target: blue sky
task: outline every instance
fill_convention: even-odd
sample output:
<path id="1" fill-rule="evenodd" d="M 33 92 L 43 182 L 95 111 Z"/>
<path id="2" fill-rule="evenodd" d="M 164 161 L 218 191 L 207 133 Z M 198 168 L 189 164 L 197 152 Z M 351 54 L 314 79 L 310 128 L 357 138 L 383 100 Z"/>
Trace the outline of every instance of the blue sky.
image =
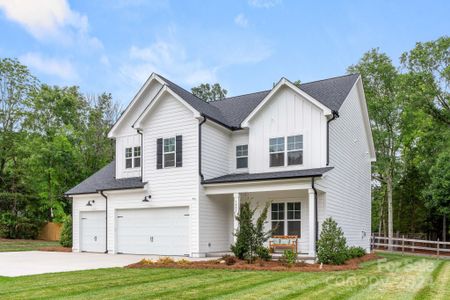
<path id="1" fill-rule="evenodd" d="M 272 84 L 284 76 L 292 80 L 311 81 L 344 74 L 348 66 L 357 62 L 365 51 L 377 47 L 391 56 L 396 64 L 401 53 L 414 47 L 416 41 L 428 41 L 450 33 L 450 1 L 316 1 L 261 0 L 219 1 L 122 0 L 114 1 L 101 0 L 91 1 L 43 0 L 0 0 L 0 57 L 15 57 L 30 67 L 31 71 L 44 83 L 63 85 L 79 85 L 83 92 L 94 94 L 106 91 L 112 93 L 114 98 L 123 105 L 127 104 L 151 72 L 157 72 L 188 89 L 203 82 L 218 82 L 229 91 L 230 96 L 271 88 Z"/>

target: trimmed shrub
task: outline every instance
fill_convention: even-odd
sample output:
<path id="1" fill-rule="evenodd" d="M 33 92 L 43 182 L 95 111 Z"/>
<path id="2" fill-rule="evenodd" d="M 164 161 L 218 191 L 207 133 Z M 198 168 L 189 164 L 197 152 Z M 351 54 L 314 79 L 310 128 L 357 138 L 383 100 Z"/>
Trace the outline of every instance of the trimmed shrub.
<path id="1" fill-rule="evenodd" d="M 296 263 L 297 259 L 297 254 L 291 250 L 287 249 L 289 250 L 284 250 L 282 257 L 280 259 L 281 262 L 285 265 L 290 267 L 294 265 Z"/>
<path id="2" fill-rule="evenodd" d="M 257 257 L 265 261 L 267 261 L 271 259 L 272 257 L 268 248 L 264 247 L 259 247 L 256 251 Z"/>
<path id="3" fill-rule="evenodd" d="M 227 256 L 225 257 L 224 258 L 225 264 L 229 266 L 232 265 L 234 265 L 237 261 L 236 257 L 232 256 Z"/>
<path id="4" fill-rule="evenodd" d="M 61 234 L 60 240 L 60 244 L 64 247 L 72 247 L 72 219 L 70 215 L 66 215 L 68 216 L 64 217 Z"/>
<path id="5" fill-rule="evenodd" d="M 317 257 L 319 263 L 328 264 L 339 265 L 344 264 L 347 259 L 347 251 L 346 240 L 342 230 L 332 218 L 326 218 L 322 225 L 322 230 L 319 239 L 317 243 Z"/>
<path id="6" fill-rule="evenodd" d="M 366 253 L 365 249 L 361 247 L 357 247 L 353 246 L 347 249 L 347 259 L 349 259 L 361 257 L 365 255 Z"/>

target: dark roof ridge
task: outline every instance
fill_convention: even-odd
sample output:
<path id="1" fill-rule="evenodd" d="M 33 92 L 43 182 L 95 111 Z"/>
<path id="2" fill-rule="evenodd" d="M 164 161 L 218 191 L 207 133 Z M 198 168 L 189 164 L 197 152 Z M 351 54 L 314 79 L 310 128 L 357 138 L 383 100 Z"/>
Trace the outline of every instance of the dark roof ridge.
<path id="1" fill-rule="evenodd" d="M 300 85 L 305 85 L 309 84 L 316 83 L 324 81 L 336 79 L 340 78 L 347 77 L 355 75 L 361 75 L 358 73 L 352 73 L 350 74 L 343 75 L 337 76 L 335 76 L 323 79 L 312 81 L 304 83 L 300 83 Z"/>
<path id="2" fill-rule="evenodd" d="M 208 101 L 208 103 L 224 101 L 229 100 L 234 100 L 236 98 L 240 97 L 247 96 L 255 94 L 262 93 L 270 92 L 273 89 L 267 89 L 269 90 L 264 90 L 260 91 L 247 93 L 234 96 L 228 97 L 224 97 L 226 98 L 216 100 Z"/>

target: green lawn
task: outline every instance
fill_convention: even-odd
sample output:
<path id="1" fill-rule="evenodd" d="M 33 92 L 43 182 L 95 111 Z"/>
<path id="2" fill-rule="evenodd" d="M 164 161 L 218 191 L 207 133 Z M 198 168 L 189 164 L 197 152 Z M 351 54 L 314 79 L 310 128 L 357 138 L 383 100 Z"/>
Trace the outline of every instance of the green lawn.
<path id="1" fill-rule="evenodd" d="M 51 247 L 60 246 L 59 242 L 57 241 L 53 241 L 31 240 L 24 240 L 4 239 L 0 239 L 0 252 L 23 251 L 27 251 L 36 250 L 43 247 Z"/>
<path id="2" fill-rule="evenodd" d="M 125 269 L 119 268 L 29 276 L 14 278 L 0 278 L 0 299 L 45 299 L 60 298 L 69 299 L 73 298 L 80 299 L 98 298 L 107 299 L 140 299 L 144 298 L 165 299 L 335 299 L 450 299 L 450 261 L 446 261 L 419 257 L 382 254 L 386 261 L 380 262 L 372 261 L 364 264 L 362 269 L 353 271 L 323 273 L 300 273 L 257 271 L 197 270 L 165 269 Z"/>

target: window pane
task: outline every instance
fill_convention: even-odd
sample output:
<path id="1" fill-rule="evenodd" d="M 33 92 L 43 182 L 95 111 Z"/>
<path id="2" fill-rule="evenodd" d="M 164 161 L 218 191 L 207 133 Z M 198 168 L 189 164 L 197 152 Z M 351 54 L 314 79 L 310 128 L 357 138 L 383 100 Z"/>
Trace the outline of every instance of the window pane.
<path id="1" fill-rule="evenodd" d="M 126 148 L 125 155 L 127 157 L 132 157 L 132 148 Z"/>
<path id="2" fill-rule="evenodd" d="M 276 222 L 272 222 L 272 236 L 277 235 L 284 235 L 284 222 L 282 221 L 274 221 Z"/>
<path id="3" fill-rule="evenodd" d="M 170 153 L 168 154 L 164 154 L 164 167 L 171 167 L 175 165 L 175 155 L 174 153 Z"/>
<path id="4" fill-rule="evenodd" d="M 269 151 L 272 152 L 279 152 L 284 151 L 284 137 L 279 137 L 281 138 L 271 138 L 269 142 Z"/>
<path id="5" fill-rule="evenodd" d="M 246 157 L 240 157 L 242 158 L 237 158 L 237 168 L 247 168 L 248 166 L 248 158 Z"/>
<path id="6" fill-rule="evenodd" d="M 291 151 L 293 152 L 288 152 L 288 165 L 298 165 L 303 163 L 303 151 Z"/>
<path id="7" fill-rule="evenodd" d="M 135 168 L 140 167 L 140 157 L 136 157 L 138 158 L 134 158 L 134 166 Z"/>
<path id="8" fill-rule="evenodd" d="M 166 138 L 168 139 L 164 139 L 164 152 L 174 152 L 175 150 L 175 138 Z"/>
<path id="9" fill-rule="evenodd" d="M 288 221 L 288 227 L 287 229 L 288 233 L 286 234 L 291 235 L 297 235 L 299 238 L 301 234 L 301 222 L 299 221 Z"/>
<path id="10" fill-rule="evenodd" d="M 248 145 L 240 145 L 236 146 L 236 155 L 237 157 L 242 156 L 247 156 L 248 154 Z"/>
<path id="11" fill-rule="evenodd" d="M 294 211 L 288 210 L 287 214 L 287 218 L 290 219 L 294 219 Z"/>
<path id="12" fill-rule="evenodd" d="M 290 136 L 287 138 L 288 142 L 288 150 L 298 150 L 303 148 L 303 137 L 302 135 L 298 135 L 296 136 Z"/>
<path id="13" fill-rule="evenodd" d="M 282 153 L 274 153 L 270 154 L 270 167 L 283 166 L 284 166 L 284 152 Z"/>
<path id="14" fill-rule="evenodd" d="M 134 147 L 134 156 L 140 156 L 140 149 L 141 151 L 140 147 Z"/>
<path id="15" fill-rule="evenodd" d="M 126 159 L 126 168 L 132 168 L 132 159 L 130 158 L 128 159 Z"/>

